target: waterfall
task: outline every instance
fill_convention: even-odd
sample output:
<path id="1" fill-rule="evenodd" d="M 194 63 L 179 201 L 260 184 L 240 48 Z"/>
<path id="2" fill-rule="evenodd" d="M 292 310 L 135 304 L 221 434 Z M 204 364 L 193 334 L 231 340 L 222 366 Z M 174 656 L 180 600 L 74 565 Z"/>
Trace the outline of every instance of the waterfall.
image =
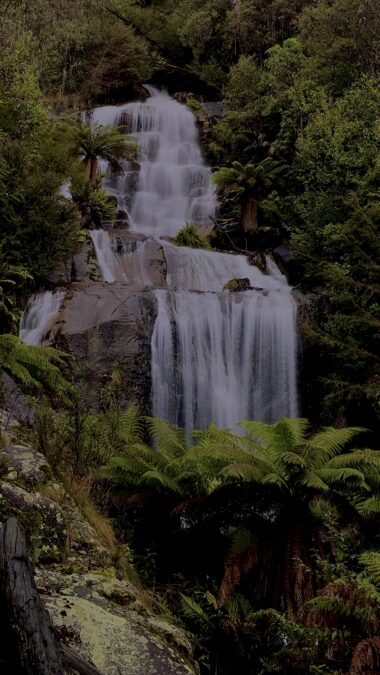
<path id="1" fill-rule="evenodd" d="M 173 235 L 189 221 L 201 225 L 210 225 L 216 207 L 215 194 L 210 178 L 212 171 L 204 164 L 198 142 L 195 116 L 187 107 L 176 102 L 165 93 L 150 87 L 152 95 L 146 102 L 138 102 L 116 107 L 105 106 L 94 111 L 91 118 L 91 123 L 107 124 L 112 123 L 121 125 L 136 139 L 140 150 L 138 159 L 139 165 L 137 184 L 128 212 L 132 230 L 152 236 Z M 118 178 L 106 175 L 105 186 L 117 196 L 119 207 L 125 207 L 131 167 L 126 166 L 126 175 Z"/>
<path id="2" fill-rule="evenodd" d="M 266 275 L 249 264 L 245 256 L 191 250 L 165 245 L 170 290 L 157 290 L 158 312 L 152 342 L 153 413 L 158 416 L 189 429 L 206 427 L 212 419 L 220 426 L 231 427 L 238 419 L 258 419 L 270 422 L 282 416 L 297 416 L 296 329 L 296 308 L 286 281 L 272 261 L 268 261 L 272 268 L 272 275 Z M 247 278 L 255 289 L 236 293 L 222 290 L 224 285 L 232 276 Z"/>
<path id="3" fill-rule="evenodd" d="M 119 262 L 115 253 L 112 248 L 112 244 L 109 233 L 103 230 L 98 229 L 90 231 L 90 236 L 93 242 L 98 263 L 104 279 L 107 283 L 112 283 L 117 280 L 119 269 Z"/>
<path id="4" fill-rule="evenodd" d="M 60 308 L 65 295 L 65 291 L 58 289 L 55 293 L 48 291 L 40 293 L 32 297 L 22 317 L 20 325 L 20 338 L 26 343 L 32 345 L 40 345 L 48 331 L 52 325 Z"/>
<path id="5" fill-rule="evenodd" d="M 114 283 L 115 281 L 124 282 L 135 280 L 139 280 L 142 285 L 147 286 L 151 285 L 152 281 L 148 270 L 146 266 L 146 260 L 145 249 L 148 241 L 138 240 L 127 244 L 110 236 L 109 232 L 98 229 L 90 231 L 90 236 L 93 242 L 98 264 L 104 280 L 108 283 Z"/>
<path id="6" fill-rule="evenodd" d="M 203 161 L 198 141 L 195 117 L 187 107 L 176 102 L 165 93 L 151 88 L 147 101 L 99 108 L 92 112 L 91 123 L 117 124 L 135 137 L 139 145 L 138 167 L 125 163 L 125 175 L 117 178 L 106 172 L 104 186 L 117 197 L 118 205 L 126 210 L 131 229 L 159 242 L 163 249 L 167 271 L 165 288 L 158 286 L 155 290 L 158 312 L 152 339 L 152 401 L 154 414 L 189 429 L 206 427 L 213 419 L 219 426 L 232 427 L 239 419 L 252 418 L 270 422 L 285 416 L 297 416 L 297 351 L 296 306 L 286 279 L 271 259 L 267 259 L 267 274 L 250 264 L 246 256 L 178 247 L 161 238 L 173 236 L 188 221 L 209 228 L 215 215 L 216 203 L 210 170 Z M 117 278 L 115 254 L 108 233 L 96 231 L 92 235 L 99 263 L 105 280 L 112 282 Z M 248 278 L 252 289 L 236 293 L 222 289 L 231 278 Z M 144 265 L 145 243 L 138 253 L 138 263 L 130 266 L 130 272 L 146 283 L 146 270 Z"/>

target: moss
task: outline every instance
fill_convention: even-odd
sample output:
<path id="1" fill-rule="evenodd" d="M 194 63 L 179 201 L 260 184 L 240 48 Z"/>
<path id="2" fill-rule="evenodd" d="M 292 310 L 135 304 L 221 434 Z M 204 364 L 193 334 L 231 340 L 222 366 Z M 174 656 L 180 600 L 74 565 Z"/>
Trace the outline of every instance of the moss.
<path id="1" fill-rule="evenodd" d="M 201 235 L 196 225 L 189 223 L 179 230 L 179 231 L 174 239 L 174 243 L 179 246 L 185 246 L 193 248 L 209 248 L 209 243 L 208 238 Z"/>
<path id="2" fill-rule="evenodd" d="M 223 290 L 227 290 L 231 292 L 238 292 L 248 290 L 251 288 L 250 281 L 248 278 L 236 279 L 238 278 L 232 278 L 224 285 Z"/>

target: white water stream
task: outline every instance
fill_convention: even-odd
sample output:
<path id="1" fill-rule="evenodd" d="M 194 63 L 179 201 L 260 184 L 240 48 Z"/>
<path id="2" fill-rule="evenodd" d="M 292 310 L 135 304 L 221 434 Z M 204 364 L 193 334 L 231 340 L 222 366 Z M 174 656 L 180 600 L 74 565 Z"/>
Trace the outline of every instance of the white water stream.
<path id="1" fill-rule="evenodd" d="M 154 414 L 190 429 L 205 426 L 213 420 L 220 426 L 232 426 L 238 419 L 251 418 L 273 421 L 282 416 L 297 416 L 297 352 L 296 307 L 286 280 L 272 260 L 267 258 L 268 275 L 250 264 L 245 256 L 177 247 L 161 239 L 167 266 L 167 282 L 169 290 L 157 289 L 158 313 L 152 339 L 152 398 Z M 91 123 L 123 125 L 136 139 L 140 147 L 138 176 L 132 179 L 133 167 L 126 166 L 126 175 L 118 179 L 106 174 L 105 185 L 117 197 L 119 206 L 127 210 L 131 229 L 151 237 L 172 236 L 187 222 L 208 226 L 215 214 L 216 202 L 209 169 L 203 162 L 198 141 L 195 118 L 189 109 L 173 100 L 165 93 L 152 89 L 148 101 L 127 104 L 119 107 L 106 106 L 93 111 Z M 99 263 L 108 282 L 115 279 L 113 254 L 108 237 L 96 246 Z M 237 293 L 223 291 L 224 284 L 232 278 L 249 278 L 253 290 Z M 104 269 L 104 245 L 109 242 L 109 261 Z M 132 200 L 129 188 L 133 183 L 135 187 Z"/>
<path id="2" fill-rule="evenodd" d="M 238 419 L 257 419 L 275 422 L 280 416 L 297 416 L 296 329 L 296 307 L 285 278 L 271 260 L 266 260 L 275 273 L 268 276 L 249 264 L 245 256 L 186 249 L 164 244 L 168 270 L 169 291 L 156 291 L 159 310 L 152 341 L 153 410 L 156 415 L 175 422 L 188 429 L 205 427 L 212 419 L 220 426 L 232 426 Z M 223 291 L 223 285 L 233 277 L 248 278 L 255 289 L 237 293 Z"/>
<path id="3" fill-rule="evenodd" d="M 194 115 L 189 109 L 170 98 L 167 93 L 150 88 L 152 96 L 145 102 L 137 102 L 115 107 L 107 106 L 93 110 L 90 123 L 123 125 L 136 139 L 140 149 L 138 179 L 135 193 L 128 212 L 131 229 L 152 236 L 175 235 L 181 227 L 188 222 L 210 225 L 210 218 L 215 214 L 216 203 L 214 190 L 210 180 L 211 171 L 204 163 L 199 146 Z M 105 185 L 117 196 L 119 207 L 128 207 L 128 196 L 126 192 L 131 181 L 132 166 L 127 167 L 126 175 L 118 178 L 106 176 Z"/>
<path id="4" fill-rule="evenodd" d="M 47 291 L 39 293 L 32 297 L 27 306 L 21 320 L 20 327 L 20 338 L 29 345 L 40 345 L 51 327 L 62 304 L 65 295 L 65 291 L 59 289 L 55 292 Z"/>

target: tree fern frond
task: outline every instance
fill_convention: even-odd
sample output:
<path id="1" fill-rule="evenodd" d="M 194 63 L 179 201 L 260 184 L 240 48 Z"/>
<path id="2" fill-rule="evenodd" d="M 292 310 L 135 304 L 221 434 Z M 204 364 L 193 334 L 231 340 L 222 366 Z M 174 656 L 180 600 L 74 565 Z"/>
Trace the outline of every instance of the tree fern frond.
<path id="1" fill-rule="evenodd" d="M 113 456 L 109 461 L 108 464 L 101 468 L 101 474 L 106 477 L 119 483 L 126 482 L 130 482 L 135 484 L 139 484 L 142 472 L 144 472 L 149 469 L 149 465 L 144 461 L 138 457 Z"/>
<path id="2" fill-rule="evenodd" d="M 296 419 L 282 418 L 280 421 L 273 425 L 273 436 L 270 445 L 271 449 L 276 452 L 277 455 L 282 457 L 286 453 L 299 453 L 299 447 L 305 440 L 304 432 L 307 428 L 308 424 L 307 420 L 303 419 Z"/>
<path id="3" fill-rule="evenodd" d="M 350 453 L 346 453 L 335 457 L 328 462 L 328 466 L 332 468 L 349 467 L 356 468 L 360 467 L 362 470 L 367 467 L 370 469 L 372 468 L 380 470 L 380 452 L 375 450 L 365 449 L 361 449 L 359 450 L 354 450 Z"/>
<path id="4" fill-rule="evenodd" d="M 329 484 L 355 484 L 365 488 L 365 479 L 363 473 L 357 469 L 347 467 L 337 468 L 332 468 L 326 467 L 316 471 L 317 475 L 324 481 Z"/>
<path id="5" fill-rule="evenodd" d="M 164 420 L 157 418 L 147 417 L 145 418 L 148 429 L 153 441 L 166 458 L 181 456 L 185 451 L 186 446 L 184 430 L 171 424 Z"/>
<path id="6" fill-rule="evenodd" d="M 282 454 L 280 460 L 279 458 L 279 463 L 284 465 L 288 467 L 292 467 L 300 469 L 307 469 L 307 462 L 303 457 L 292 452 L 287 452 Z"/>
<path id="7" fill-rule="evenodd" d="M 0 336 L 0 367 L 11 375 L 22 380 L 24 382 L 40 388 L 44 386 L 57 393 L 63 393 L 68 391 L 71 387 L 70 383 L 62 376 L 61 369 L 65 363 L 68 355 L 62 352 L 52 348 L 32 345 L 28 345 L 21 341 L 19 337 L 11 334 L 4 334 Z"/>
<path id="8" fill-rule="evenodd" d="M 289 490 L 289 487 L 287 483 L 278 473 L 273 472 L 268 474 L 263 478 L 262 482 L 265 484 L 275 485 L 287 491 Z"/>
<path id="9" fill-rule="evenodd" d="M 140 483 L 145 484 L 151 486 L 155 486 L 164 491 L 174 492 L 175 494 L 183 495 L 183 491 L 181 487 L 178 482 L 162 472 L 158 470 L 150 469 L 143 474 L 140 478 Z"/>
<path id="10" fill-rule="evenodd" d="M 210 591 L 206 591 L 205 596 L 205 597 L 209 604 L 213 609 L 217 611 L 219 608 L 218 604 L 217 599 Z"/>
<path id="11" fill-rule="evenodd" d="M 246 597 L 239 593 L 232 593 L 228 598 L 225 604 L 225 608 L 227 612 L 229 618 L 234 624 L 238 624 L 242 622 L 250 622 L 254 620 L 255 613 L 253 607 L 249 601 Z"/>
<path id="12" fill-rule="evenodd" d="M 144 463 L 146 467 L 155 467 L 159 468 L 163 470 L 167 467 L 168 463 L 167 459 L 163 455 L 159 450 L 156 450 L 143 443 L 134 443 L 125 449 L 123 455 L 132 459 L 137 458 Z"/>
<path id="13" fill-rule="evenodd" d="M 309 472 L 305 472 L 300 480 L 300 484 L 308 488 L 319 490 L 323 492 L 328 492 L 330 489 L 329 485 L 320 477 L 316 473 L 308 471 Z"/>
<path id="14" fill-rule="evenodd" d="M 266 479 L 265 472 L 258 470 L 258 468 L 250 464 L 232 463 L 225 467 L 219 472 L 222 477 L 227 478 L 235 478 L 247 482 L 259 482 Z"/>
<path id="15" fill-rule="evenodd" d="M 324 462 L 341 452 L 344 447 L 358 434 L 365 431 L 363 428 L 353 427 L 338 429 L 331 427 L 327 427 L 313 436 L 308 442 L 310 449 L 318 452 L 322 462 Z"/>
<path id="16" fill-rule="evenodd" d="M 144 431 L 143 420 L 137 407 L 131 405 L 128 409 L 120 414 L 120 427 L 123 438 L 127 444 L 134 443 L 142 440 Z"/>
<path id="17" fill-rule="evenodd" d="M 195 620 L 200 622 L 204 624 L 209 624 L 210 621 L 208 616 L 199 603 L 198 603 L 192 598 L 183 594 L 180 594 L 181 600 L 181 609 L 183 613 L 187 618 Z"/>
<path id="18" fill-rule="evenodd" d="M 260 441 L 266 446 L 270 444 L 273 440 L 273 433 L 274 435 L 273 425 L 258 421 L 240 421 L 239 424 L 243 430 L 247 432 L 253 441 Z"/>
<path id="19" fill-rule="evenodd" d="M 376 551 L 366 551 L 359 555 L 359 561 L 366 569 L 372 576 L 376 578 L 376 580 L 380 581 L 380 552 Z"/>
<path id="20" fill-rule="evenodd" d="M 357 509 L 363 516 L 375 514 L 380 513 L 380 495 L 376 494 L 361 502 L 357 505 Z"/>

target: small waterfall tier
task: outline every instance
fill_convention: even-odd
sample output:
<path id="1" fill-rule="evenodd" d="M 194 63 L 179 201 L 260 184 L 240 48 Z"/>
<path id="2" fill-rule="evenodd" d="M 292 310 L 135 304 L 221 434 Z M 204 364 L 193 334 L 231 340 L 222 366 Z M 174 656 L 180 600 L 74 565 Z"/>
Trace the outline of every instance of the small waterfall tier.
<path id="1" fill-rule="evenodd" d="M 49 291 L 42 292 L 37 294 L 30 299 L 21 320 L 20 327 L 20 338 L 29 345 L 40 345 L 51 327 L 61 307 L 66 292 L 60 289 L 55 292 Z"/>
<path id="2" fill-rule="evenodd" d="M 189 429 L 204 428 L 213 420 L 221 427 L 231 427 L 240 419 L 258 419 L 270 422 L 285 416 L 292 417 L 297 415 L 296 328 L 296 308 L 286 281 L 272 261 L 267 260 L 272 272 L 269 276 L 249 264 L 246 257 L 185 249 L 165 244 L 170 290 L 157 290 L 158 312 L 152 343 L 153 414 Z M 238 293 L 223 291 L 223 285 L 233 277 L 248 278 L 253 289 Z"/>
<path id="3" fill-rule="evenodd" d="M 117 124 L 123 127 L 136 138 L 139 147 L 138 168 L 138 177 L 134 176 L 133 166 L 127 167 L 126 175 L 118 179 L 106 175 L 105 185 L 118 199 L 119 207 L 127 209 L 131 229 L 149 235 L 175 235 L 178 230 L 188 222 L 208 226 L 215 212 L 215 194 L 210 178 L 211 172 L 203 161 L 197 138 L 196 120 L 193 114 L 187 107 L 176 102 L 163 92 L 150 88 L 152 96 L 145 102 L 130 103 L 119 107 L 106 106 L 93 111 L 90 123 Z M 134 196 L 129 201 L 127 194 L 131 189 L 134 182 Z"/>

